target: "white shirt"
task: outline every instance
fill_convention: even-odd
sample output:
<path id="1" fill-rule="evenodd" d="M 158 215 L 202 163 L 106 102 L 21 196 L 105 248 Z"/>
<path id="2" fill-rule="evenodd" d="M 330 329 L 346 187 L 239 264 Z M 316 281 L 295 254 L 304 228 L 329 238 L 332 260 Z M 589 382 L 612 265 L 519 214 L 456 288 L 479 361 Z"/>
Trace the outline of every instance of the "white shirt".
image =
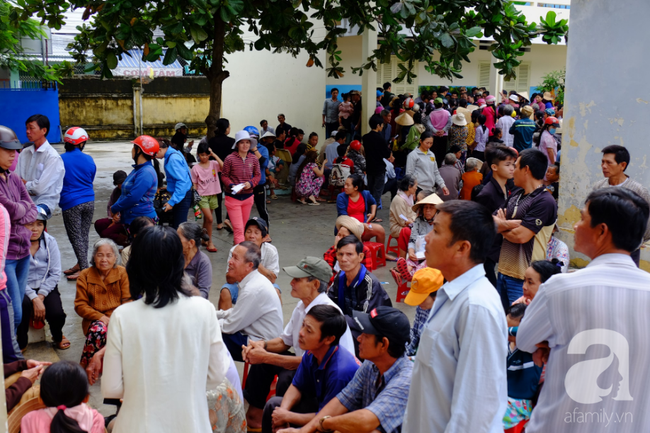
<path id="1" fill-rule="evenodd" d="M 43 204 L 47 206 L 51 212 L 54 212 L 58 205 L 62 188 L 65 171 L 63 161 L 57 151 L 46 141 L 36 150 L 34 145 L 26 148 L 19 154 L 16 170 L 17 174 L 23 179 L 27 181 L 25 185 L 33 201 L 36 205 Z"/>
<path id="2" fill-rule="evenodd" d="M 526 428 L 526 432 L 591 433 L 618 431 L 647 431 L 650 424 L 650 377 L 648 365 L 650 358 L 650 343 L 647 336 L 650 324 L 650 274 L 637 268 L 629 256 L 621 254 L 606 254 L 593 259 L 585 269 L 571 273 L 555 275 L 542 285 L 526 311 L 517 333 L 517 345 L 522 351 L 535 352 L 535 344 L 547 340 L 551 351 L 546 369 L 545 382 L 538 403 Z"/>
<path id="3" fill-rule="evenodd" d="M 260 248 L 261 254 L 261 261 L 260 263 L 263 267 L 272 272 L 278 277 L 280 271 L 279 260 L 279 255 L 276 247 L 271 244 L 267 242 L 263 242 Z M 232 257 L 232 253 L 237 244 L 230 249 L 227 261 L 226 262 L 226 268 L 228 262 Z"/>
<path id="4" fill-rule="evenodd" d="M 430 314 L 421 335 L 412 378 L 402 432 L 407 433 L 479 433 L 503 433 L 502 420 L 506 410 L 507 394 L 506 362 L 507 358 L 507 328 L 505 316 L 498 293 L 485 276 L 484 268 L 481 263 L 440 288 Z"/>
<path id="5" fill-rule="evenodd" d="M 217 317 L 220 322 L 223 333 L 230 334 L 239 332 L 250 337 L 254 340 L 268 340 L 279 337 L 283 330 L 283 317 L 281 303 L 276 291 L 270 281 L 255 269 L 245 277 L 239 284 L 239 293 L 237 302 L 230 310 L 217 310 Z"/>
<path id="6" fill-rule="evenodd" d="M 509 147 L 513 147 L 514 139 L 514 135 L 509 132 L 511 126 L 514 124 L 515 120 L 512 116 L 506 116 L 504 115 L 497 121 L 495 126 L 501 129 L 503 135 L 502 136 L 505 145 Z"/>
<path id="7" fill-rule="evenodd" d="M 101 386 L 103 398 L 124 398 L 113 432 L 125 432 L 155 433 L 160 432 L 211 432 L 205 391 L 216 388 L 223 380 L 230 364 L 213 305 L 202 297 L 188 297 L 181 295 L 179 299 L 161 308 L 146 305 L 142 299 L 121 305 L 111 315 Z"/>
<path id="8" fill-rule="evenodd" d="M 386 166 L 385 183 L 387 183 L 389 179 L 393 179 L 396 178 L 396 173 L 393 164 L 385 158 L 383 158 L 383 160 Z"/>
<path id="9" fill-rule="evenodd" d="M 317 305 L 330 305 L 335 307 L 341 312 L 340 308 L 330 299 L 326 293 L 320 293 L 306 308 L 301 300 L 299 301 L 293 312 L 290 320 L 280 337 L 287 346 L 291 346 L 295 349 L 296 356 L 302 357 L 304 352 L 299 346 L 298 337 L 299 339 L 299 332 L 302 326 L 304 318 L 311 308 Z M 354 355 L 355 350 L 350 329 L 346 325 L 346 331 L 340 339 L 339 345 L 347 350 Z"/>

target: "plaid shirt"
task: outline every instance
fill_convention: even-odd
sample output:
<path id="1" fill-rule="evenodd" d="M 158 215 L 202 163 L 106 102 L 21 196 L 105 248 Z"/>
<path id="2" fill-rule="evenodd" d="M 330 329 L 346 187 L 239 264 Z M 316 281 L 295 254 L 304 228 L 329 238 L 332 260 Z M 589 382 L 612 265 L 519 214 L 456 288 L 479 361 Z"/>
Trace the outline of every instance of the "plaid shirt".
<path id="1" fill-rule="evenodd" d="M 410 343 L 407 348 L 406 352 L 407 356 L 415 356 L 417 352 L 419 346 L 420 336 L 430 312 L 430 310 L 425 310 L 418 306 L 416 309 L 416 314 L 414 320 L 413 325 L 410 332 Z"/>
<path id="2" fill-rule="evenodd" d="M 350 383 L 337 395 L 337 399 L 351 412 L 362 409 L 367 409 L 377 416 L 380 422 L 378 430 L 384 433 L 400 432 L 403 420 L 409 393 L 413 364 L 409 359 L 403 356 L 395 361 L 395 362 L 382 377 L 376 365 L 366 359 Z"/>

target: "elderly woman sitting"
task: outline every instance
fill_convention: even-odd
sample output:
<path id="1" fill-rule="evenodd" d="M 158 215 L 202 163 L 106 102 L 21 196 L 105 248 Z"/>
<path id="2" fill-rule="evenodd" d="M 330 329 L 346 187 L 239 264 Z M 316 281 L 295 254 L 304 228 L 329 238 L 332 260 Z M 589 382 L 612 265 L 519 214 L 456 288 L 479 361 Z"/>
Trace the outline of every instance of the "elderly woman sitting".
<path id="1" fill-rule="evenodd" d="M 91 262 L 91 267 L 82 271 L 77 281 L 77 289 L 75 301 L 75 311 L 83 318 L 82 325 L 86 340 L 81 357 L 80 364 L 85 368 L 95 353 L 104 347 L 106 343 L 106 335 L 111 315 L 117 307 L 131 300 L 128 277 L 125 268 L 118 265 L 119 254 L 117 246 L 112 240 L 103 238 L 97 241 L 93 247 Z"/>
<path id="2" fill-rule="evenodd" d="M 185 222 L 180 224 L 177 230 L 183 248 L 184 264 L 185 274 L 190 278 L 191 284 L 199 290 L 202 297 L 208 299 L 212 283 L 212 267 L 210 260 L 206 254 L 199 250 L 202 240 L 208 240 L 208 236 L 203 231 L 202 227 L 193 222 Z"/>

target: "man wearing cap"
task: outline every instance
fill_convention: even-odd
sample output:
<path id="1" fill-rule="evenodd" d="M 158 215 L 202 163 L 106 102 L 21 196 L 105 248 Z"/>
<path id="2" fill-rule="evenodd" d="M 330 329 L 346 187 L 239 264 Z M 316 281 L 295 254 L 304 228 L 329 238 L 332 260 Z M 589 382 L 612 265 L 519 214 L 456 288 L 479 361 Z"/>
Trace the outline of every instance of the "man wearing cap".
<path id="1" fill-rule="evenodd" d="M 303 426 L 312 420 L 316 414 L 320 410 L 340 392 L 353 378 L 361 363 L 347 350 L 341 349 L 338 342 L 347 328 L 346 321 L 338 308 L 331 305 L 316 305 L 307 312 L 299 332 L 299 348 L 305 352 L 291 385 L 283 397 L 276 396 L 267 401 L 264 410 L 262 426 L 262 433 L 272 433 L 273 429 L 283 428 L 289 425 Z"/>
<path id="2" fill-rule="evenodd" d="M 447 281 L 437 292 L 436 299 L 421 334 L 402 432 L 407 433 L 478 432 L 503 433 L 502 421 L 507 404 L 507 381 L 504 361 L 507 357 L 507 325 L 499 296 L 485 276 L 483 262 L 496 235 L 495 226 L 490 213 L 478 203 L 460 200 L 447 202 L 437 206 L 438 212 L 434 220 L 434 229 L 426 237 L 426 258 L 428 265 L 439 270 Z"/>
<path id="3" fill-rule="evenodd" d="M 269 242 L 264 241 L 268 234 L 268 227 L 265 221 L 258 217 L 253 217 L 246 222 L 244 235 L 245 241 L 249 241 L 254 243 L 260 248 L 261 256 L 261 260 L 257 270 L 272 283 L 281 299 L 281 292 L 279 288 L 275 283 L 280 270 L 279 261 L 279 255 L 276 247 Z M 226 282 L 221 289 L 219 303 L 218 302 L 219 309 L 228 310 L 237 302 L 239 289 L 237 282 L 233 280 L 226 275 Z M 234 246 L 229 250 L 228 263 L 232 257 L 233 252 L 237 246 Z"/>
<path id="4" fill-rule="evenodd" d="M 535 121 L 531 118 L 534 113 L 533 107 L 528 105 L 521 108 L 521 118 L 513 123 L 508 132 L 513 135 L 513 147 L 519 152 L 532 147 L 533 141 L 533 137 L 536 127 Z"/>
<path id="5" fill-rule="evenodd" d="M 379 307 L 371 310 L 367 313 L 354 312 L 355 325 L 361 332 L 359 338 L 360 356 L 366 359 L 350 383 L 333 399 L 305 426 L 299 432 L 304 433 L 341 431 L 344 432 L 367 433 L 375 431 L 386 433 L 396 433 L 401 432 L 413 368 L 413 364 L 404 354 L 409 337 L 410 325 L 404 313 L 392 307 Z M 293 429 L 284 429 L 277 433 L 290 433 L 299 431 Z"/>
<path id="6" fill-rule="evenodd" d="M 437 291 L 444 284 L 444 278 L 439 270 L 428 267 L 425 267 L 415 272 L 412 278 L 410 289 L 404 301 L 407 305 L 416 306 L 416 313 L 410 333 L 410 342 L 407 348 L 406 356 L 415 356 L 419 347 L 420 337 L 436 297 Z"/>
<path id="7" fill-rule="evenodd" d="M 438 167 L 440 167 L 446 153 L 448 140 L 447 136 L 452 123 L 451 114 L 443 107 L 444 103 L 443 98 L 439 97 L 434 100 L 434 106 L 435 108 L 429 115 L 422 118 L 424 124 L 434 135 L 434 140 L 431 149 L 435 156 Z"/>
<path id="8" fill-rule="evenodd" d="M 28 192 L 36 206 L 44 209 L 48 219 L 51 217 L 52 213 L 57 207 L 60 200 L 60 193 L 62 189 L 65 170 L 62 158 L 56 150 L 51 146 L 46 137 L 50 130 L 50 121 L 45 115 L 35 114 L 26 120 L 26 136 L 33 146 L 26 146 L 17 157 L 18 161 L 16 168 L 16 172 L 23 182 Z"/>
<path id="9" fill-rule="evenodd" d="M 244 395 L 250 406 L 247 415 L 249 427 L 256 428 L 261 426 L 263 411 L 271 384 L 275 376 L 279 376 L 276 388 L 276 396 L 282 396 L 289 386 L 304 353 L 299 344 L 299 332 L 306 315 L 313 306 L 320 305 L 330 305 L 339 308 L 328 297 L 325 292 L 331 273 L 329 265 L 321 259 L 313 257 L 306 257 L 295 266 L 282 268 L 291 278 L 291 295 L 300 300 L 296 306 L 289 322 L 282 333 L 277 337 L 267 339 L 260 341 L 249 340 L 248 345 L 242 346 L 242 358 L 252 365 L 246 383 Z M 341 338 L 340 346 L 354 355 L 354 346 L 351 333 L 348 328 Z M 296 356 L 291 355 L 288 351 L 293 346 Z M 250 300 L 255 304 L 260 301 Z"/>
<path id="10" fill-rule="evenodd" d="M 337 261 L 341 269 L 334 278 L 334 282 L 328 290 L 328 295 L 342 310 L 350 326 L 353 330 L 353 311 L 367 312 L 380 306 L 392 306 L 391 300 L 379 281 L 361 262 L 363 258 L 363 244 L 357 237 L 350 235 L 340 240 L 337 245 Z M 355 339 L 360 334 L 353 332 Z"/>
<path id="11" fill-rule="evenodd" d="M 336 87 L 331 90 L 331 98 L 329 98 L 324 101 L 322 115 L 322 126 L 326 128 L 326 137 L 330 136 L 332 131 L 334 131 L 339 128 L 338 115 L 338 109 L 341 102 L 338 98 L 339 91 Z"/>
<path id="12" fill-rule="evenodd" d="M 175 145 L 177 150 L 181 150 L 186 153 L 190 152 L 194 142 L 193 140 L 188 143 L 187 147 L 185 147 L 185 143 L 187 140 L 188 134 L 188 130 L 187 126 L 183 123 L 177 123 L 174 128 L 176 132 L 172 138 L 171 137 L 171 142 Z"/>

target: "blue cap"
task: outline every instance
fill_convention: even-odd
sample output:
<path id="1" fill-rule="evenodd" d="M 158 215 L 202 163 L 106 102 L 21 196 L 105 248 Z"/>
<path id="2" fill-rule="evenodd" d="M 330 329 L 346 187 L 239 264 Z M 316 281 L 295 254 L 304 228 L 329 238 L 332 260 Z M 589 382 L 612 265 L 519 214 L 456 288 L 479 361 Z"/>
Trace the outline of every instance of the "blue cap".
<path id="1" fill-rule="evenodd" d="M 382 96 L 383 96 L 383 92 L 378 90 L 377 89 L 376 95 L 377 97 Z"/>

